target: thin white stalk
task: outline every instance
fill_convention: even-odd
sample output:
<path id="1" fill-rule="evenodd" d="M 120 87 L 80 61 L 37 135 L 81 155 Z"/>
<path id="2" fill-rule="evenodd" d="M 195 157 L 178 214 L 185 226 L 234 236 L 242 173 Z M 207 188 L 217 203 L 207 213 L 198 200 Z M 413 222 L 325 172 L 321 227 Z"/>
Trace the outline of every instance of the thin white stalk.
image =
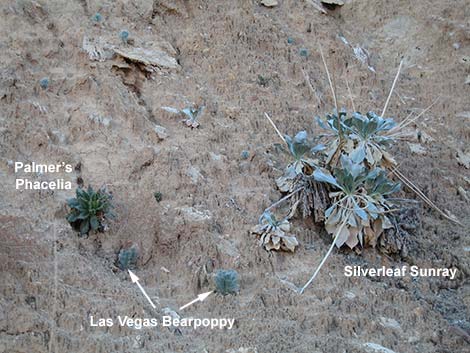
<path id="1" fill-rule="evenodd" d="M 381 117 L 384 117 L 386 111 L 390 100 L 394 89 L 396 84 L 402 67 L 403 62 L 403 58 L 400 62 L 399 66 L 398 71 L 393 82 L 390 92 L 384 106 Z"/>
<path id="2" fill-rule="evenodd" d="M 299 293 L 302 294 L 305 290 L 313 281 L 328 258 L 332 251 L 335 245 L 339 235 L 346 224 L 347 220 L 348 220 L 351 213 L 350 211 L 340 226 L 337 231 L 333 241 L 328 251 L 317 268 L 312 276 L 306 284 L 300 289 Z"/>
<path id="3" fill-rule="evenodd" d="M 305 188 L 303 187 L 299 187 L 299 188 L 295 190 L 289 194 L 285 196 L 267 208 L 266 208 L 264 212 L 265 212 L 269 211 L 277 206 L 291 197 L 303 189 Z"/>
<path id="4" fill-rule="evenodd" d="M 286 145 L 287 145 L 287 143 L 285 139 L 277 127 L 267 113 L 265 112 L 264 114 L 265 116 L 271 124 L 279 136 Z"/>
<path id="5" fill-rule="evenodd" d="M 431 201 L 423 192 L 408 179 L 396 168 L 390 170 L 406 185 L 414 192 L 426 203 L 437 211 L 443 216 L 450 221 L 451 221 L 461 226 L 463 225 L 458 221 L 458 220 L 451 217 L 444 212 Z"/>
<path id="6" fill-rule="evenodd" d="M 322 104 L 321 99 L 320 99 L 312 85 L 310 81 L 310 78 L 307 72 L 303 69 L 302 68 L 302 72 L 304 76 L 304 78 L 311 92 L 316 98 L 319 105 L 320 107 Z"/>
<path id="7" fill-rule="evenodd" d="M 404 124 L 411 118 L 414 113 L 415 112 L 411 112 L 407 117 L 400 122 L 399 123 L 396 127 L 397 128 L 395 128 L 391 130 L 397 129 Z"/>
<path id="8" fill-rule="evenodd" d="M 319 48 L 321 56 L 324 66 L 332 93 L 335 107 L 336 109 L 337 114 L 339 114 L 337 100 L 336 95 L 331 78 L 326 62 L 324 57 L 321 45 L 319 45 Z"/>
<path id="9" fill-rule="evenodd" d="M 348 90 L 349 96 L 349 97 L 351 101 L 353 112 L 356 112 L 356 110 L 354 102 L 350 88 L 348 81 L 347 76 L 345 76 L 346 85 Z"/>
<path id="10" fill-rule="evenodd" d="M 402 129 L 415 121 L 425 113 L 432 107 L 436 104 L 440 97 L 437 97 L 430 105 L 419 114 L 415 117 L 412 119 L 411 119 L 405 123 L 400 126 L 399 125 L 399 129 Z"/>

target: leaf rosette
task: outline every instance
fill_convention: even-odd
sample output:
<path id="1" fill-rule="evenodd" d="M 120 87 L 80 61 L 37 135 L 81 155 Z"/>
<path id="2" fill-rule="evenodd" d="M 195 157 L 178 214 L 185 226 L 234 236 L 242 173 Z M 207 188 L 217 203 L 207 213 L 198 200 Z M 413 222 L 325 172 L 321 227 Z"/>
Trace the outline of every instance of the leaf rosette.
<path id="1" fill-rule="evenodd" d="M 393 227 L 386 214 L 392 208 L 385 197 L 399 190 L 400 184 L 394 183 L 387 179 L 385 171 L 379 168 L 369 170 L 361 163 L 356 163 L 346 155 L 341 155 L 341 168 L 334 168 L 334 177 L 327 169 L 316 169 L 313 174 L 314 180 L 331 184 L 333 191 L 329 193 L 333 203 L 325 212 L 325 228 L 330 234 L 334 234 L 342 223 L 346 221 L 346 226 L 341 228 L 341 234 L 337 235 L 336 246 L 340 247 L 345 244 L 352 248 L 359 244 L 362 246 L 366 244 L 375 246 L 379 237 L 385 229 Z"/>
<path id="2" fill-rule="evenodd" d="M 299 244 L 295 236 L 289 235 L 290 229 L 290 223 L 286 220 L 279 221 L 269 212 L 265 212 L 261 217 L 258 225 L 257 225 L 252 229 L 251 233 L 260 235 L 259 244 L 269 251 L 272 250 L 281 250 L 294 252 L 295 249 Z"/>
<path id="3" fill-rule="evenodd" d="M 67 200 L 67 204 L 71 209 L 66 218 L 67 220 L 75 230 L 79 231 L 81 236 L 87 234 L 91 231 L 105 231 L 105 220 L 114 218 L 112 199 L 112 195 L 103 188 L 95 191 L 90 185 L 87 190 L 81 188 L 77 188 L 76 193 L 76 197 Z"/>

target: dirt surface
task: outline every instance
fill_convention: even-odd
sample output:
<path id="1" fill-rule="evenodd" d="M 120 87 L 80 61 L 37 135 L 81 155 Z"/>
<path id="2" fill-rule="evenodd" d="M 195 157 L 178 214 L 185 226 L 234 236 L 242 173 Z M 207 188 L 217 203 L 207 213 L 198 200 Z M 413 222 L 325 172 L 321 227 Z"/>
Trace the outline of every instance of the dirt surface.
<path id="1" fill-rule="evenodd" d="M 352 0 L 324 15 L 307 1 L 281 0 L 271 9 L 254 1 L 115 0 L 1 1 L 0 78 L 0 353 L 64 352 L 298 352 L 397 352 L 470 353 L 470 289 L 469 186 L 470 6 L 468 1 L 380 1 Z M 320 44 L 333 75 L 340 107 L 352 109 L 345 81 L 347 77 L 357 111 L 381 112 L 402 56 L 403 68 L 387 113 L 400 121 L 411 112 L 418 112 L 441 98 L 417 123 L 410 126 L 413 152 L 405 141 L 392 151 L 404 173 L 440 207 L 460 218 L 462 228 L 422 205 L 419 230 L 415 228 L 407 256 L 390 256 L 369 247 L 360 254 L 346 250 L 334 251 L 312 287 L 300 296 L 288 284 L 304 285 L 326 251 L 332 239 L 308 220 L 295 219 L 292 228 L 301 245 L 295 253 L 267 253 L 249 232 L 263 210 L 282 196 L 274 186 L 287 161 L 277 146 L 281 141 L 262 114 L 268 112 L 283 133 L 294 134 L 297 130 L 319 131 L 312 118 L 332 111 L 334 106 L 319 51 Z M 105 184 L 114 195 L 117 217 L 107 232 L 79 238 L 66 221 L 66 200 L 74 191 L 16 191 L 13 162 L 70 163 L 76 168 L 72 174 L 38 175 L 34 180 L 63 178 L 77 184 L 77 177 L 97 188 Z M 233 330 L 155 328 L 139 330 L 119 327 L 91 328 L 88 317 L 161 316 L 163 307 L 175 309 L 213 287 L 212 274 L 220 268 L 233 268 L 240 273 L 240 293 L 235 296 L 214 296 L 186 310 L 181 316 L 236 318 Z M 342 272 L 345 265 L 448 267 L 459 269 L 456 280 L 438 278 L 346 278 Z M 140 255 L 136 272 L 149 295 L 159 304 L 153 311 L 126 272 L 116 268 L 117 253 L 128 240 L 139 245 Z M 110 48 L 127 53 L 133 48 L 156 49 L 158 63 L 150 67 L 116 54 Z M 196 129 L 184 125 L 182 117 L 161 107 L 184 108 L 191 104 L 205 106 Z M 118 36 L 125 28 L 130 34 L 126 44 Z M 39 87 L 42 77 L 50 79 L 46 89 Z M 416 198 L 405 188 L 400 197 Z M 154 192 L 162 192 L 162 202 L 156 202 Z M 304 73 L 309 76 L 313 91 L 307 86 Z M 242 151 L 249 151 L 248 159 L 242 158 Z M 102 21 L 92 19 L 98 11 Z"/>

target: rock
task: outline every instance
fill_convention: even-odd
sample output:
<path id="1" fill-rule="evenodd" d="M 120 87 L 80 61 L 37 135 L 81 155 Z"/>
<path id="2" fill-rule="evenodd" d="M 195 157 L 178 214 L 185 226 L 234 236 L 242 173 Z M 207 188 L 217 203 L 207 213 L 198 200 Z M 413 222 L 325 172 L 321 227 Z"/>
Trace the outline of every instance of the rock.
<path id="1" fill-rule="evenodd" d="M 470 119 L 470 111 L 465 111 L 463 112 L 457 113 L 456 116 L 458 118 L 466 119 Z M 469 78 L 470 80 L 470 77 Z M 470 84 L 470 81 L 469 82 Z"/>
<path id="2" fill-rule="evenodd" d="M 226 350 L 225 352 L 228 353 L 258 353 L 257 349 L 255 348 L 244 348 L 242 347 L 237 350 L 233 349 Z"/>
<path id="3" fill-rule="evenodd" d="M 426 154 L 426 150 L 424 147 L 417 143 L 412 143 L 408 142 L 408 145 L 412 153 L 414 153 L 420 155 L 424 155 Z"/>
<path id="4" fill-rule="evenodd" d="M 166 106 L 162 106 L 161 109 L 165 110 L 167 112 L 175 114 L 179 114 L 181 112 L 176 108 Z"/>
<path id="5" fill-rule="evenodd" d="M 215 161 L 220 161 L 222 158 L 222 156 L 214 153 L 212 152 L 209 153 L 212 160 Z"/>
<path id="6" fill-rule="evenodd" d="M 208 210 L 204 210 L 202 211 L 198 210 L 193 207 L 183 207 L 181 208 L 177 208 L 177 210 L 180 210 L 183 214 L 186 219 L 190 221 L 200 222 L 203 221 L 209 220 L 212 218 L 212 214 Z"/>
<path id="7" fill-rule="evenodd" d="M 366 352 L 373 353 L 398 353 L 394 351 L 393 351 L 378 344 L 369 342 L 362 345 L 365 347 Z"/>
<path id="8" fill-rule="evenodd" d="M 456 157 L 459 163 L 459 164 L 463 165 L 466 169 L 469 169 L 470 167 L 470 155 L 459 150 L 458 152 L 457 150 L 457 155 Z"/>
<path id="9" fill-rule="evenodd" d="M 470 75 L 468 75 L 465 81 L 465 85 L 466 84 L 470 85 Z"/>
<path id="10" fill-rule="evenodd" d="M 380 317 L 380 325 L 384 327 L 392 328 L 397 329 L 401 329 L 401 326 L 395 319 L 383 317 Z"/>
<path id="11" fill-rule="evenodd" d="M 190 166 L 187 171 L 186 175 L 190 177 L 193 183 L 196 184 L 198 183 L 199 179 L 204 179 L 204 178 L 200 172 L 196 167 L 192 166 Z"/>
<path id="12" fill-rule="evenodd" d="M 88 115 L 89 120 L 90 120 L 95 123 L 103 125 L 103 126 L 107 127 L 111 124 L 112 118 L 110 117 L 101 116 L 100 114 L 93 112 Z"/>
<path id="13" fill-rule="evenodd" d="M 155 132 L 160 140 L 163 140 L 167 138 L 168 136 L 167 129 L 159 125 L 156 125 L 154 129 Z"/>
<path id="14" fill-rule="evenodd" d="M 162 309 L 162 312 L 163 314 L 168 316 L 168 315 L 172 317 L 172 319 L 180 319 L 180 316 L 172 309 L 168 307 L 166 307 Z"/>
<path id="15" fill-rule="evenodd" d="M 59 145 L 61 144 L 63 145 L 67 143 L 67 138 L 61 131 L 54 129 L 48 131 L 48 135 L 53 144 Z"/>
<path id="16" fill-rule="evenodd" d="M 467 193 L 465 189 L 463 187 L 459 186 L 457 190 L 458 194 L 461 196 L 463 200 L 469 202 L 469 197 L 468 199 Z"/>
<path id="17" fill-rule="evenodd" d="M 129 60 L 145 65 L 149 69 L 153 67 L 160 69 L 177 69 L 180 67 L 178 63 L 175 58 L 171 56 L 167 53 L 159 49 L 150 47 L 148 48 L 141 48 L 139 47 L 135 48 L 131 47 L 129 48 L 115 48 L 114 51 L 117 55 L 121 56 Z"/>
<path id="18" fill-rule="evenodd" d="M 340 0 L 321 0 L 321 3 L 329 5 L 343 6 L 345 4 L 344 1 Z"/>
<path id="19" fill-rule="evenodd" d="M 278 1 L 276 0 L 262 0 L 261 3 L 263 5 L 266 7 L 274 7 L 278 5 Z"/>
<path id="20" fill-rule="evenodd" d="M 114 56 L 113 46 L 108 44 L 103 38 L 99 37 L 95 39 L 84 36 L 82 44 L 82 48 L 88 55 L 90 60 L 94 61 L 98 61 L 102 62 L 113 58 Z"/>

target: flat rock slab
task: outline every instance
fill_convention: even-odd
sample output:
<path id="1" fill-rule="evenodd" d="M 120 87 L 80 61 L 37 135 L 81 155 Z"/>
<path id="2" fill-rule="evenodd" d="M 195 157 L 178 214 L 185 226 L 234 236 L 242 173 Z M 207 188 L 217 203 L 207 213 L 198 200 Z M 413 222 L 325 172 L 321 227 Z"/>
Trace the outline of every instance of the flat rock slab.
<path id="1" fill-rule="evenodd" d="M 398 353 L 392 350 L 375 343 L 368 342 L 363 345 L 366 351 L 366 352 L 371 353 Z"/>
<path id="2" fill-rule="evenodd" d="M 332 5 L 336 5 L 341 6 L 345 4 L 344 1 L 340 0 L 321 0 L 321 3 Z"/>
<path id="3" fill-rule="evenodd" d="M 117 55 L 121 56 L 129 60 L 140 63 L 147 66 L 152 66 L 165 69 L 177 69 L 180 67 L 175 58 L 171 56 L 167 53 L 163 51 L 158 49 L 151 48 L 129 47 L 131 48 L 115 48 L 114 51 Z"/>
<path id="4" fill-rule="evenodd" d="M 156 68 L 161 69 L 179 69 L 180 66 L 174 56 L 176 52 L 169 43 L 162 41 L 147 41 L 141 40 L 133 45 L 119 45 L 114 38 L 106 37 L 92 37 L 84 36 L 82 44 L 82 48 L 88 55 L 90 60 L 95 61 L 102 61 L 110 60 L 118 56 L 132 62 L 142 64 L 148 69 Z M 116 61 L 114 65 L 121 68 L 126 68 L 126 63 Z"/>
<path id="5" fill-rule="evenodd" d="M 278 1 L 276 0 L 262 0 L 261 3 L 263 5 L 266 7 L 274 7 L 278 5 Z"/>

